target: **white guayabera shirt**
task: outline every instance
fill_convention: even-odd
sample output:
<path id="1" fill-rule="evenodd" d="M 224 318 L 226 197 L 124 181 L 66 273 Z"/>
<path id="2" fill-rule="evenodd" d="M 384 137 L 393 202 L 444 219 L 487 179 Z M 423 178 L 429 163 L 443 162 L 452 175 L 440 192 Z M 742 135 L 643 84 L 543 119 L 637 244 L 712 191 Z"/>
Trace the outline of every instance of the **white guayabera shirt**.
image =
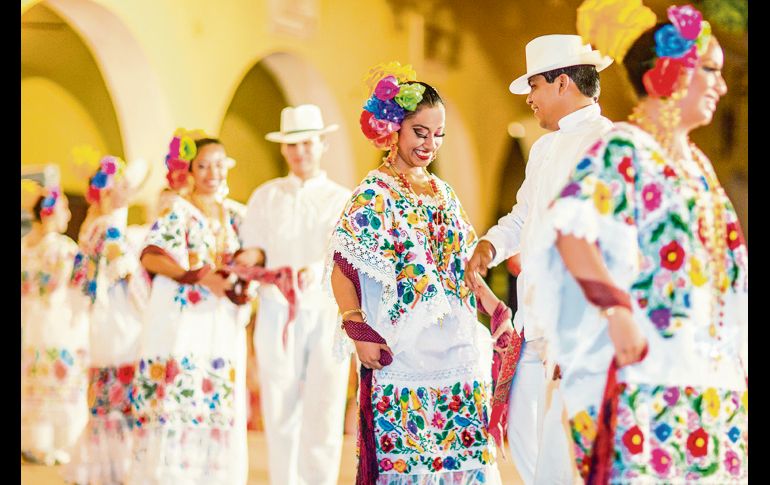
<path id="1" fill-rule="evenodd" d="M 489 241 L 495 248 L 496 254 L 489 267 L 495 266 L 517 253 L 521 254 L 523 268 L 524 260 L 527 256 L 533 230 L 542 219 L 549 204 L 565 184 L 570 174 L 590 145 L 612 128 L 612 122 L 601 115 L 601 110 L 599 104 L 593 104 L 568 115 L 559 120 L 559 130 L 542 136 L 532 145 L 525 173 L 525 179 L 517 194 L 516 203 L 510 213 L 500 219 L 481 239 Z M 527 315 L 527 308 L 519 298 L 519 307 L 514 318 L 514 325 L 519 332 L 526 327 L 525 337 L 527 341 L 543 337 L 543 333 L 537 321 Z M 517 291 L 521 295 L 526 286 L 527 272 L 523 270 L 517 277 Z"/>

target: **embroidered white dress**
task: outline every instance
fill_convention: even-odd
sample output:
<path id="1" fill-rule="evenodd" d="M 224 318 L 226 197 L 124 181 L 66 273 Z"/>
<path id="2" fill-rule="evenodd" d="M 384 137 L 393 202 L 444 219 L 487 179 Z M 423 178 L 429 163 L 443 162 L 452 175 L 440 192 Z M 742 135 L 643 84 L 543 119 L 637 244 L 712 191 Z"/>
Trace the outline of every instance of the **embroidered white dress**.
<path id="1" fill-rule="evenodd" d="M 86 393 L 88 384 L 87 373 L 88 328 L 85 322 L 72 319 L 72 309 L 68 297 L 68 283 L 78 245 L 65 235 L 53 232 L 45 234 L 35 245 L 31 245 L 29 235 L 21 239 L 21 324 L 22 328 L 21 395 L 21 446 L 23 451 L 29 451 L 41 457 L 56 450 L 65 451 L 74 444 L 88 419 Z"/>
<path id="2" fill-rule="evenodd" d="M 335 229 L 330 246 L 330 259 L 336 251 L 358 271 L 362 295 L 362 306 L 368 316 L 368 324 L 383 337 L 394 353 L 392 364 L 374 372 L 371 396 L 379 473 L 378 484 L 454 484 L 499 483 L 494 444 L 488 433 L 489 398 L 491 390 L 492 341 L 489 332 L 476 318 L 475 298 L 462 281 L 464 268 L 476 242 L 476 236 L 453 190 L 437 178 L 437 185 L 447 201 L 444 239 L 434 246 L 429 234 L 439 232 L 439 226 L 427 224 L 437 212 L 438 200 L 422 195 L 420 207 L 412 207 L 394 178 L 375 170 L 370 172 L 354 192 Z M 338 349 L 343 351 L 351 342 L 338 330 Z"/>
<path id="3" fill-rule="evenodd" d="M 249 305 L 237 306 L 225 297 L 215 297 L 205 286 L 182 284 L 161 275 L 155 275 L 141 336 L 139 356 L 132 396 L 136 425 L 134 432 L 134 457 L 128 483 L 137 485 L 156 484 L 192 485 L 201 484 L 237 485 L 246 483 L 248 471 L 246 424 L 247 393 L 245 384 L 246 354 L 245 327 L 248 323 Z M 224 227 L 217 227 L 186 199 L 177 197 L 169 209 L 153 224 L 145 244 L 159 248 L 186 270 L 199 268 L 206 263 L 215 264 L 217 247 L 215 231 L 224 231 L 224 254 L 232 254 L 241 247 L 237 233 L 244 206 L 230 200 L 225 200 L 227 219 Z"/>
<path id="4" fill-rule="evenodd" d="M 748 257 L 736 214 L 723 190 L 712 186 L 694 160 L 672 161 L 649 134 L 628 123 L 616 123 L 615 128 L 595 143 L 580 161 L 546 217 L 529 260 L 530 282 L 522 298 L 544 325 L 551 352 L 563 369 L 562 388 L 571 424 L 578 469 L 585 470 L 597 431 L 596 419 L 614 349 L 597 308 L 587 303 L 577 283 L 569 276 L 554 244 L 557 230 L 597 244 L 616 285 L 631 295 L 634 319 L 649 343 L 649 353 L 642 362 L 622 368 L 616 377 L 622 388 L 618 406 L 611 483 L 746 483 L 748 475 L 748 416 L 747 383 L 741 361 L 746 358 L 748 283 Z M 726 228 L 724 260 L 717 263 L 724 271 L 721 281 L 715 281 L 707 243 L 716 224 Z M 696 150 L 710 177 L 715 177 L 706 156 Z M 715 222 L 715 213 L 724 215 Z"/>
<path id="5" fill-rule="evenodd" d="M 130 463 L 132 416 L 130 402 L 130 392 L 144 302 L 138 299 L 136 289 L 147 283 L 137 275 L 138 257 L 128 246 L 125 235 L 127 212 L 125 208 L 86 221 L 80 231 L 79 247 L 70 284 L 73 290 L 69 295 L 76 309 L 73 318 L 89 327 L 90 357 L 88 401 L 89 420 L 74 449 L 72 462 L 61 471 L 66 480 L 77 483 L 100 484 L 117 484 L 123 482 Z"/>

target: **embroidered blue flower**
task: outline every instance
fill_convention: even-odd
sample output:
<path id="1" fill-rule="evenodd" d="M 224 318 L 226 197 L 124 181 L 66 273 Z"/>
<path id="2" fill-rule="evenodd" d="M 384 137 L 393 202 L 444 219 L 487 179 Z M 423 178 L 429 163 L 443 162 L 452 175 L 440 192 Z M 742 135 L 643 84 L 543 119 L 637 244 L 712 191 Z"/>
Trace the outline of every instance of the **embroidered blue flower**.
<path id="1" fill-rule="evenodd" d="M 694 41 L 683 38 L 676 28 L 673 25 L 669 24 L 662 27 L 655 33 L 656 53 L 658 57 L 668 57 L 677 58 L 681 57 L 688 52 L 694 43 Z"/>
<path id="2" fill-rule="evenodd" d="M 106 238 L 109 239 L 115 239 L 119 238 L 121 233 L 119 229 L 115 227 L 111 227 L 107 229 L 106 234 Z"/>
<path id="3" fill-rule="evenodd" d="M 741 433 L 740 429 L 734 426 L 727 433 L 730 440 L 734 443 L 740 438 L 741 434 Z"/>
<path id="4" fill-rule="evenodd" d="M 458 464 L 457 463 L 454 458 L 450 457 L 446 457 L 443 461 L 443 467 L 446 469 L 451 470 L 456 468 Z"/>
<path id="5" fill-rule="evenodd" d="M 591 159 L 589 158 L 583 158 L 579 163 L 576 168 L 579 170 L 583 170 L 587 168 L 591 165 Z"/>
<path id="6" fill-rule="evenodd" d="M 216 359 L 212 361 L 212 366 L 214 369 L 218 369 L 222 368 L 225 364 L 224 359 L 220 357 L 221 358 L 216 358 Z"/>
<path id="7" fill-rule="evenodd" d="M 666 423 L 662 423 L 656 427 L 654 431 L 656 436 L 660 442 L 665 442 L 671 434 L 672 430 L 670 426 Z"/>
<path id="8" fill-rule="evenodd" d="M 369 225 L 369 221 L 368 217 L 364 214 L 360 212 L 354 216 L 354 219 L 356 223 L 359 227 L 364 227 Z"/>

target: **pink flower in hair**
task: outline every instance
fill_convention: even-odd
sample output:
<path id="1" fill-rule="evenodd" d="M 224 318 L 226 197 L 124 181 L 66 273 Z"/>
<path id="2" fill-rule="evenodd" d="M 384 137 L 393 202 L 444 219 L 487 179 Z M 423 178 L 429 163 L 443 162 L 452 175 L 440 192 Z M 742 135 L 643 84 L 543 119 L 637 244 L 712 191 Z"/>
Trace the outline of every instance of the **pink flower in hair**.
<path id="1" fill-rule="evenodd" d="M 375 89 L 375 96 L 379 99 L 383 101 L 387 101 L 394 98 L 398 94 L 400 90 L 397 79 L 393 75 L 387 76 L 380 80 Z"/>
<path id="2" fill-rule="evenodd" d="M 683 38 L 689 40 L 695 40 L 701 32 L 702 24 L 702 14 L 691 5 L 685 5 L 683 6 L 672 6 L 668 8 L 667 13 L 668 18 L 677 29 Z"/>
<path id="3" fill-rule="evenodd" d="M 180 153 L 180 145 L 181 141 L 180 137 L 175 136 L 172 140 L 169 146 L 169 152 L 168 154 L 170 158 L 178 158 Z"/>

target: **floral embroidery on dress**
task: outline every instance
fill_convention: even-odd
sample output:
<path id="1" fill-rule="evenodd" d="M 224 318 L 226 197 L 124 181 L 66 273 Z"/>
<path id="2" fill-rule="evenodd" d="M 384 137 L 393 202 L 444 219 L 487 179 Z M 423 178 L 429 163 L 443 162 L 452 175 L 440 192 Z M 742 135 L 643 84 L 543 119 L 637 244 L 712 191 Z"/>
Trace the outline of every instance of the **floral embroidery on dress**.
<path id="1" fill-rule="evenodd" d="M 134 370 L 134 364 L 127 364 L 119 367 L 93 367 L 89 369 L 88 403 L 91 415 L 99 417 L 109 417 L 113 415 L 119 415 L 126 419 L 127 425 L 133 421 L 130 400 Z"/>
<path id="2" fill-rule="evenodd" d="M 652 140 L 647 141 L 639 135 L 640 130 L 619 123 L 612 132 L 592 146 L 586 155 L 578 164 L 569 181 L 558 198 L 591 201 L 598 214 L 628 225 L 636 226 L 640 252 L 640 272 L 631 287 L 632 297 L 649 318 L 661 336 L 668 338 L 673 337 L 682 324 L 681 319 L 690 318 L 692 288 L 704 285 L 711 278 L 706 267 L 708 258 L 696 205 L 697 194 L 682 182 L 670 161 L 666 159 Z M 735 213 L 728 199 L 722 194 L 721 199 L 725 205 L 728 222 L 728 251 L 725 263 L 730 280 L 730 286 L 737 291 L 745 291 L 746 283 L 745 245 Z M 709 188 L 703 179 L 704 191 Z M 728 291 L 722 282 L 717 283 Z"/>
<path id="3" fill-rule="evenodd" d="M 448 206 L 440 212 L 435 202 L 426 197 L 416 208 L 399 192 L 400 188 L 385 175 L 373 170 L 353 193 L 334 231 L 344 256 L 356 266 L 355 259 L 367 259 L 367 264 L 383 275 L 395 275 L 395 298 L 388 302 L 388 316 L 394 326 L 407 313 L 421 302 L 432 302 L 441 296 L 460 299 L 471 310 L 475 310 L 475 297 L 464 283 L 464 267 L 476 242 L 476 235 L 454 192 L 446 183 L 440 181 L 436 184 L 444 194 Z M 445 223 L 446 233 L 432 241 L 428 223 L 438 217 Z M 357 248 L 349 251 L 348 245 Z"/>
<path id="4" fill-rule="evenodd" d="M 488 419 L 488 385 L 474 381 L 437 388 L 427 387 L 407 388 L 391 384 L 374 386 L 372 396 L 376 439 L 380 473 L 387 472 L 409 474 L 466 468 L 488 465 L 494 463 L 494 455 L 490 454 L 490 445 L 487 431 Z M 470 461 L 476 465 L 462 467 Z"/>
<path id="5" fill-rule="evenodd" d="M 45 236 L 36 247 L 30 247 L 22 243 L 21 297 L 34 296 L 42 298 L 47 298 L 65 283 L 70 271 L 74 256 L 77 252 L 77 244 L 68 237 L 60 234 L 50 233 Z"/>
<path id="6" fill-rule="evenodd" d="M 86 230 L 80 242 L 80 249 L 75 258 L 70 283 L 74 287 L 79 287 L 84 295 L 88 296 L 93 303 L 96 299 L 100 283 L 110 285 L 120 280 L 124 280 L 135 271 L 137 263 L 136 259 L 130 252 L 124 229 L 123 230 L 108 220 L 106 219 L 96 220 L 90 228 Z M 99 276 L 104 272 L 104 277 Z"/>
<path id="7" fill-rule="evenodd" d="M 30 347 L 24 350 L 22 361 L 22 377 L 25 399 L 52 399 L 75 400 L 80 396 L 85 387 L 86 372 L 85 363 L 87 353 L 85 349 L 72 350 L 65 348 L 51 347 L 44 349 Z"/>
<path id="8" fill-rule="evenodd" d="M 234 389 L 236 374 L 234 364 L 230 360 L 219 357 L 211 359 L 198 359 L 191 356 L 186 356 L 179 360 L 174 358 L 164 359 L 143 359 L 139 361 L 131 400 L 135 413 L 137 427 L 145 427 L 150 425 L 181 424 L 215 427 L 231 427 L 234 423 Z"/>
<path id="9" fill-rule="evenodd" d="M 683 477 L 688 480 L 707 478 L 728 481 L 748 478 L 748 428 L 747 391 L 741 392 L 713 388 L 673 387 L 641 385 L 626 385 L 620 398 L 615 447 L 615 474 L 612 478 L 623 479 L 632 478 L 642 475 L 650 475 L 660 479 Z"/>
<path id="10" fill-rule="evenodd" d="M 170 208 L 152 226 L 145 242 L 146 246 L 157 246 L 165 251 L 186 270 L 199 268 L 206 264 L 216 264 L 216 239 L 203 215 L 189 202 L 179 196 Z M 230 224 L 226 229 L 226 254 L 234 254 L 241 246 L 237 231 L 242 217 L 242 205 L 228 199 L 223 203 L 227 211 Z M 209 299 L 211 292 L 201 285 L 190 285 L 180 284 L 174 296 L 174 301 L 182 311 L 192 305 L 196 305 Z"/>
<path id="11" fill-rule="evenodd" d="M 574 444 L 575 459 L 577 467 L 582 476 L 586 478 L 589 471 L 592 450 L 597 433 L 597 409 L 591 405 L 588 409 L 582 410 L 575 415 L 570 420 L 570 425 L 571 433 Z"/>

